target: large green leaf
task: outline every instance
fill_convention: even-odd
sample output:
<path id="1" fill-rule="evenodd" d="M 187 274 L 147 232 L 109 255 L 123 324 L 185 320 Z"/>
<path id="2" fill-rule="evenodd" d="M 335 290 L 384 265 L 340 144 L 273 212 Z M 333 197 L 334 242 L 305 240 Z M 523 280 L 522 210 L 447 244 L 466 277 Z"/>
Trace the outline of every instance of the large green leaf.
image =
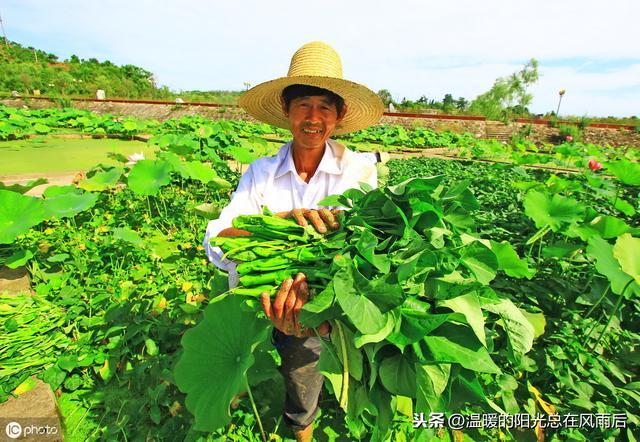
<path id="1" fill-rule="evenodd" d="M 162 186 L 169 184 L 171 177 L 170 175 L 172 168 L 168 162 L 159 160 L 140 160 L 135 164 L 128 177 L 128 185 L 134 193 L 141 195 L 156 195 Z"/>
<path id="2" fill-rule="evenodd" d="M 507 334 L 511 346 L 515 352 L 523 354 L 531 350 L 535 333 L 535 330 L 533 325 L 516 305 L 508 299 L 502 299 L 498 302 L 487 302 L 482 304 L 483 309 L 499 315 L 502 320 L 502 324 Z"/>
<path id="3" fill-rule="evenodd" d="M 456 312 L 463 314 L 481 343 L 486 347 L 486 337 L 484 327 L 485 321 L 477 295 L 473 292 L 461 296 L 441 301 L 437 304 L 440 306 L 446 307 Z"/>
<path id="4" fill-rule="evenodd" d="M 49 216 L 54 216 L 58 218 L 68 217 L 72 217 L 81 212 L 92 208 L 97 202 L 98 196 L 94 194 L 84 192 L 72 186 L 51 186 L 42 194 L 45 198 L 44 205 Z"/>
<path id="5" fill-rule="evenodd" d="M 417 391 L 416 404 L 416 409 L 426 414 L 433 412 L 445 411 L 444 393 L 449 381 L 449 377 L 451 369 L 451 364 L 437 364 L 433 365 L 416 365 L 416 372 Z"/>
<path id="6" fill-rule="evenodd" d="M 334 276 L 333 283 L 335 296 L 338 303 L 344 312 L 358 330 L 363 334 L 375 334 L 384 328 L 387 323 L 387 319 L 381 312 L 376 305 L 363 294 L 357 292 L 354 281 L 353 274 L 353 266 L 343 256 L 342 261 L 344 263 Z"/>
<path id="7" fill-rule="evenodd" d="M 183 178 L 196 180 L 206 184 L 218 176 L 210 165 L 206 165 L 198 161 L 188 161 L 190 162 L 183 161 L 174 166 L 175 169 Z"/>
<path id="8" fill-rule="evenodd" d="M 519 278 L 525 277 L 531 279 L 535 272 L 535 271 L 529 268 L 526 260 L 520 258 L 509 242 L 505 241 L 499 243 L 495 241 L 491 241 L 491 248 L 497 259 L 499 269 L 504 271 L 509 276 Z"/>
<path id="9" fill-rule="evenodd" d="M 564 197 L 557 194 L 549 195 L 545 193 L 533 190 L 527 193 L 524 199 L 525 214 L 533 219 L 538 228 L 542 228 L 548 225 L 552 230 L 557 231 L 570 224 L 577 222 L 585 211 L 585 207 L 572 198 Z"/>
<path id="10" fill-rule="evenodd" d="M 594 236 L 589 239 L 589 244 L 586 251 L 596 260 L 595 269 L 607 278 L 611 284 L 611 289 L 615 294 L 620 294 L 624 288 L 634 277 L 622 270 L 621 265 L 614 255 L 614 246 L 610 244 L 605 240 L 599 237 Z M 630 288 L 631 290 L 639 288 L 636 283 L 635 286 Z M 620 253 L 627 248 L 619 248 Z"/>
<path id="11" fill-rule="evenodd" d="M 613 256 L 617 259 L 620 264 L 622 271 L 633 277 L 637 284 L 640 284 L 640 238 L 634 237 L 627 233 L 618 237 L 618 238 L 613 248 Z"/>
<path id="12" fill-rule="evenodd" d="M 446 323 L 441 326 L 432 334 L 424 337 L 424 341 L 432 355 L 434 362 L 445 363 L 457 363 L 470 370 L 488 373 L 500 373 L 500 370 L 493 361 L 487 350 L 481 344 L 470 328 L 466 326 L 462 326 Z"/>
<path id="13" fill-rule="evenodd" d="M 640 186 L 640 164 L 626 160 L 620 160 L 606 163 L 607 170 L 625 184 L 633 186 Z"/>
<path id="14" fill-rule="evenodd" d="M 118 182 L 124 172 L 123 168 L 115 167 L 106 171 L 97 173 L 91 177 L 79 182 L 78 187 L 88 191 L 102 191 L 108 188 L 114 187 Z"/>
<path id="15" fill-rule="evenodd" d="M 390 393 L 415 398 L 416 396 L 416 376 L 415 361 L 407 356 L 402 354 L 398 354 L 394 356 L 386 358 L 380 363 L 379 374 L 382 384 Z"/>
<path id="16" fill-rule="evenodd" d="M 195 417 L 195 429 L 201 431 L 212 431 L 228 424 L 230 420 L 229 405 L 234 396 L 244 390 L 246 383 L 245 373 L 254 364 L 253 350 L 261 342 L 265 340 L 270 328 L 267 320 L 258 318 L 254 311 L 245 311 L 242 297 L 228 296 L 220 300 L 210 303 L 204 312 L 204 318 L 197 326 L 187 331 L 182 340 L 184 351 L 174 370 L 175 380 L 181 391 L 187 394 L 185 404 Z"/>
<path id="17" fill-rule="evenodd" d="M 479 282 L 485 285 L 492 281 L 495 277 L 498 266 L 498 262 L 494 253 L 489 249 L 478 242 L 474 242 L 463 250 L 462 255 L 460 260 L 473 274 Z"/>
<path id="18" fill-rule="evenodd" d="M 24 233 L 30 228 L 40 223 L 46 218 L 47 214 L 42 199 L 22 195 L 18 193 L 6 190 L 0 190 L 0 244 L 11 244 L 15 238 Z"/>

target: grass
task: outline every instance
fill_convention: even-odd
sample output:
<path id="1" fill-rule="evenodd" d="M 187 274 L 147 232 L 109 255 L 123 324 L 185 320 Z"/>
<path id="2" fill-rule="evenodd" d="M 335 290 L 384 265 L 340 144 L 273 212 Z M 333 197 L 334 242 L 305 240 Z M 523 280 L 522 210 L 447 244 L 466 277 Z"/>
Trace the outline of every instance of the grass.
<path id="1" fill-rule="evenodd" d="M 73 173 L 83 170 L 87 170 L 99 163 L 117 164 L 117 162 L 108 158 L 107 153 L 114 152 L 129 155 L 135 152 L 143 152 L 146 158 L 154 158 L 154 153 L 157 147 L 143 142 L 111 139 L 62 139 L 42 137 L 25 140 L 20 140 L 0 142 L 0 175 L 36 174 L 59 173 L 66 172 Z"/>

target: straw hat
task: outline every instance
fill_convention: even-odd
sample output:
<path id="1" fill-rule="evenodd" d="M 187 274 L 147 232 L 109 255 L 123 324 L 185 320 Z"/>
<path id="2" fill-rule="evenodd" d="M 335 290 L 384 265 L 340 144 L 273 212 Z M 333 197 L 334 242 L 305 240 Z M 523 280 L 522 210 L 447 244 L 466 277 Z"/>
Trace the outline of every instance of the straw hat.
<path id="1" fill-rule="evenodd" d="M 343 79 L 341 59 L 335 50 L 327 44 L 322 42 L 312 42 L 304 45 L 296 51 L 292 58 L 287 76 L 262 83 L 245 92 L 239 99 L 239 105 L 247 111 L 250 115 L 259 120 L 281 128 L 289 129 L 289 121 L 282 111 L 280 99 L 283 89 L 294 84 L 308 85 L 326 89 L 335 93 L 344 99 L 347 109 L 346 115 L 333 132 L 337 135 L 355 131 L 372 125 L 378 122 L 384 110 L 384 106 L 378 95 L 365 86 Z"/>

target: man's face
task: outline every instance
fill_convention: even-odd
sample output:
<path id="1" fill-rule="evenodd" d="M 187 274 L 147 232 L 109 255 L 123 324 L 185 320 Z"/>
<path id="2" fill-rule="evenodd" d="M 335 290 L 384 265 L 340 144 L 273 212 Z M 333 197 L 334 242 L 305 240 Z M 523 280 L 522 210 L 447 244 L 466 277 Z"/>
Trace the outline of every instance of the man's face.
<path id="1" fill-rule="evenodd" d="M 342 114 L 338 115 L 336 107 L 326 96 L 307 96 L 293 99 L 290 103 L 288 111 L 283 105 L 283 110 L 289 121 L 289 125 L 293 136 L 294 143 L 297 147 L 305 150 L 310 149 L 324 148 L 326 140 L 331 136 L 334 131 L 337 124 L 341 121 L 344 116 L 346 109 L 343 109 Z"/>

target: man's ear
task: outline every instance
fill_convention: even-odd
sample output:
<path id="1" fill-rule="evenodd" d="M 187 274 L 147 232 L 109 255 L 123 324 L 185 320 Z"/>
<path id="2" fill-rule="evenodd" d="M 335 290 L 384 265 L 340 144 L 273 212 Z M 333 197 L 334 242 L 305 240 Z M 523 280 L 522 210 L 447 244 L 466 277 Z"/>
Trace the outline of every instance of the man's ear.
<path id="1" fill-rule="evenodd" d="M 285 117 L 288 117 L 288 110 L 283 96 L 281 94 L 280 99 L 280 101 L 282 110 Z"/>
<path id="2" fill-rule="evenodd" d="M 347 113 L 347 107 L 346 102 L 343 106 L 341 111 L 337 118 L 337 120 L 338 122 L 342 120 L 345 116 Z"/>

